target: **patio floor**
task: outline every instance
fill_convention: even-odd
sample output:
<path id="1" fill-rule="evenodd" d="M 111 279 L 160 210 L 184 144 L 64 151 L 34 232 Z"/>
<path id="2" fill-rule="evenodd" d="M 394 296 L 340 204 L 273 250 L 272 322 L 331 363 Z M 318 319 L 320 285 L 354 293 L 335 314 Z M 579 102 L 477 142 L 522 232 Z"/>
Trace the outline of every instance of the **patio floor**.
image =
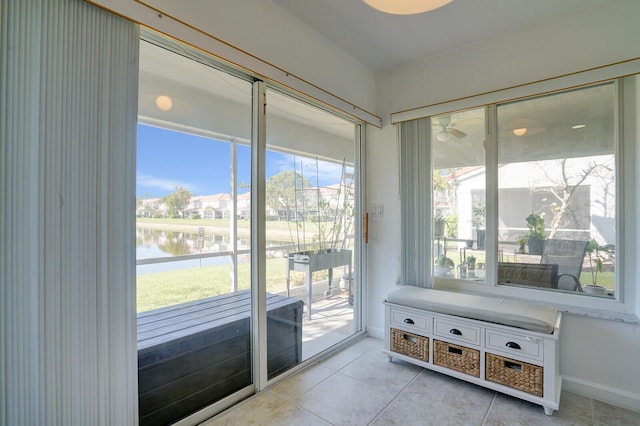
<path id="1" fill-rule="evenodd" d="M 330 297 L 324 296 L 328 286 L 326 280 L 313 282 L 312 311 L 311 321 L 306 318 L 307 302 L 306 286 L 302 286 L 291 288 L 290 297 L 300 298 L 305 304 L 305 311 L 303 316 L 302 337 L 302 358 L 305 360 L 337 343 L 355 333 L 354 308 L 349 302 L 348 284 L 344 284 L 340 276 L 333 279 L 334 283 Z"/>

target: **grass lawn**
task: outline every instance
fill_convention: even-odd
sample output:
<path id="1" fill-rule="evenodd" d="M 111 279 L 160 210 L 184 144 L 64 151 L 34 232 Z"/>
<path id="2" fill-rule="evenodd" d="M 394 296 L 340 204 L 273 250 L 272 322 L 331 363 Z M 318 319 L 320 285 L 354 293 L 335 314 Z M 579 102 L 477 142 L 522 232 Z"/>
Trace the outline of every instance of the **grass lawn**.
<path id="1" fill-rule="evenodd" d="M 137 311 L 142 312 L 158 308 L 214 296 L 231 292 L 231 286 L 230 269 L 228 265 L 215 265 L 196 268 L 185 269 L 156 273 L 141 274 L 137 276 Z M 267 291 L 273 293 L 286 290 L 286 260 L 282 258 L 267 259 Z M 250 262 L 243 262 L 239 264 L 238 277 L 238 289 L 241 290 L 250 288 Z M 304 273 L 292 271 L 291 276 L 291 286 L 303 285 L 304 281 Z"/>

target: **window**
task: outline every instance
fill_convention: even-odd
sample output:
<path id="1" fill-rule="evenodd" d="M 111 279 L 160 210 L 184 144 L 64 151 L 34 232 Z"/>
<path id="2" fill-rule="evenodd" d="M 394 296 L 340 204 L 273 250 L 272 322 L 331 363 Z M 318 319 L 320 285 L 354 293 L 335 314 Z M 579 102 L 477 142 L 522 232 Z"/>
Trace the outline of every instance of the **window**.
<path id="1" fill-rule="evenodd" d="M 578 292 L 613 297 L 615 289 L 616 207 L 615 114 L 616 84 L 609 83 L 601 85 L 501 105 L 497 105 L 498 191 L 498 283 L 534 286 L 552 290 Z"/>
<path id="2" fill-rule="evenodd" d="M 617 187 L 619 171 L 617 155 L 618 115 L 618 83 L 612 82 L 468 110 L 431 117 L 432 205 L 433 276 L 435 280 L 497 284 L 497 288 L 514 287 L 615 299 L 617 286 L 616 257 L 618 216 Z"/>
<path id="3" fill-rule="evenodd" d="M 485 112 L 482 108 L 432 118 L 433 198 L 434 275 L 445 277 L 454 277 L 466 280 L 485 281 L 484 267 L 486 263 L 485 248 L 486 232 L 485 183 L 486 179 L 485 158 Z"/>

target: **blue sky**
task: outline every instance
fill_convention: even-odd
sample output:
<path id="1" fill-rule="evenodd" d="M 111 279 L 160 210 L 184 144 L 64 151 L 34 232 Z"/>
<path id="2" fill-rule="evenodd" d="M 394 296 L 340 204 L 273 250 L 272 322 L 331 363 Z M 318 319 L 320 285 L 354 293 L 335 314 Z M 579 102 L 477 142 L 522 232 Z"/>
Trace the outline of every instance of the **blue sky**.
<path id="1" fill-rule="evenodd" d="M 171 192 L 178 186 L 186 187 L 195 195 L 207 195 L 229 192 L 230 156 L 230 147 L 228 143 L 206 138 L 145 125 L 138 125 L 136 179 L 136 193 L 138 197 L 147 198 L 161 197 Z M 272 151 L 267 152 L 267 178 L 284 170 L 292 170 L 295 162 L 298 172 L 302 164 L 305 178 L 316 185 L 316 165 L 314 159 L 306 159 Z M 250 147 L 238 145 L 238 183 L 250 183 Z M 318 181 L 321 186 L 339 182 L 341 165 L 322 162 L 319 164 Z M 238 193 L 248 192 L 248 189 L 239 188 Z"/>

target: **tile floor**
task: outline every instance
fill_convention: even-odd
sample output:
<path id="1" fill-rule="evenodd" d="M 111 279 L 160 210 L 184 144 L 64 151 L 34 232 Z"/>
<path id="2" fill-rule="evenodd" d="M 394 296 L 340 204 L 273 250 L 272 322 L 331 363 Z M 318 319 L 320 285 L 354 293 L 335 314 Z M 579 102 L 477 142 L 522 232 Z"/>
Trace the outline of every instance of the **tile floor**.
<path id="1" fill-rule="evenodd" d="M 207 426 L 228 425 L 376 425 L 599 425 L 640 425 L 640 414 L 568 392 L 562 392 L 560 409 L 550 417 L 545 415 L 542 407 L 396 360 L 390 363 L 382 352 L 383 344 L 380 340 L 368 337 L 320 363 L 310 367 L 281 383 L 240 403 L 202 424 Z"/>

